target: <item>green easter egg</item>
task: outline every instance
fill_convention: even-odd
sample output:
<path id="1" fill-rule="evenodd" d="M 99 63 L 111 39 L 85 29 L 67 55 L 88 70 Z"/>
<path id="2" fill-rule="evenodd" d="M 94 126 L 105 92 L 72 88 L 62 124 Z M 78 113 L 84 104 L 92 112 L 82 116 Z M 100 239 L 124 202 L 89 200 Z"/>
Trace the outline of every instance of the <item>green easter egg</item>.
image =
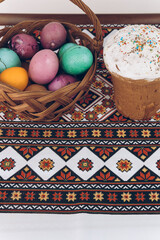
<path id="1" fill-rule="evenodd" d="M 12 50 L 8 48 L 0 48 L 0 73 L 6 69 L 8 68 L 15 67 L 19 67 L 21 66 L 21 62 L 19 56 Z"/>
<path id="2" fill-rule="evenodd" d="M 93 62 L 93 55 L 91 51 L 86 47 L 77 45 L 69 48 L 64 52 L 60 60 L 60 64 L 63 70 L 67 73 L 73 75 L 78 75 L 83 73 L 88 70 L 91 66 Z"/>
<path id="3" fill-rule="evenodd" d="M 70 47 L 77 46 L 77 44 L 75 43 L 70 43 L 72 42 L 63 44 L 59 50 L 58 55 L 59 58 L 61 58 L 64 52 L 70 48 Z"/>

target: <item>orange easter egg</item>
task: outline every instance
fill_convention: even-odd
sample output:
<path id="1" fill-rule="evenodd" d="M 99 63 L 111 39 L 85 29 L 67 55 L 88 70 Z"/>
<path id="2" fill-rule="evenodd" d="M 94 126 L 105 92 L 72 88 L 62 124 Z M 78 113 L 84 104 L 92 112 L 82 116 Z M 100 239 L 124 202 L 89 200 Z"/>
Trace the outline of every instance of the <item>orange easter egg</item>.
<path id="1" fill-rule="evenodd" d="M 11 86 L 12 87 L 16 88 L 20 90 L 24 90 L 27 86 L 29 81 L 28 73 L 27 72 L 24 68 L 20 67 L 10 67 L 12 68 L 5 69 L 0 75 L 0 81 Z"/>

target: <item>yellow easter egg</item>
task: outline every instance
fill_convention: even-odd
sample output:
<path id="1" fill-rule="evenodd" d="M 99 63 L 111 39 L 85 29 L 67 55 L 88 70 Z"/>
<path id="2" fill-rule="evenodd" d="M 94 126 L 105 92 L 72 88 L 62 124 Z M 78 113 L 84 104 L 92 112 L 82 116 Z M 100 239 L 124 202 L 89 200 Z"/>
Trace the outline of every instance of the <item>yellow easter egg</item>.
<path id="1" fill-rule="evenodd" d="M 29 81 L 28 73 L 27 72 L 24 68 L 20 67 L 10 67 L 12 68 L 5 69 L 0 75 L 0 81 L 9 85 L 20 90 L 24 90 L 27 86 Z"/>

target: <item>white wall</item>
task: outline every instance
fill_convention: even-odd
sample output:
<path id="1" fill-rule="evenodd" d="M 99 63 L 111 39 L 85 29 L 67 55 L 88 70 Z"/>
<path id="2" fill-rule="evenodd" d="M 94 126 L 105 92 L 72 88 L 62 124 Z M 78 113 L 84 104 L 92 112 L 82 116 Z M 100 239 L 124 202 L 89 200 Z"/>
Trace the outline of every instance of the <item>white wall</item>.
<path id="1" fill-rule="evenodd" d="M 82 13 L 82 11 L 72 3 L 68 0 L 6 0 L 0 4 L 0 13 Z M 160 11 L 160 0 L 106 0 L 84 0 L 85 3 L 96 13 L 159 13 Z"/>

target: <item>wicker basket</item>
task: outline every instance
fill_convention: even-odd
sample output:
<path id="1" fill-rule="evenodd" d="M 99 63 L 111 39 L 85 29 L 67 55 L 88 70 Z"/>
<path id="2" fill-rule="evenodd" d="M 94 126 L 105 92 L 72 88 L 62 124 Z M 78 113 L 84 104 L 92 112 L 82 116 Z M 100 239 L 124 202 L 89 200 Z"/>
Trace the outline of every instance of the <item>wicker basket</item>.
<path id="1" fill-rule="evenodd" d="M 69 40 L 70 42 L 74 42 L 78 39 L 80 39 L 81 44 L 89 48 L 92 52 L 94 57 L 94 61 L 92 65 L 85 75 L 82 80 L 68 85 L 54 92 L 48 91 L 35 92 L 27 91 L 21 91 L 11 87 L 3 83 L 0 83 L 0 101 L 10 109 L 11 109 L 17 114 L 22 116 L 26 119 L 33 121 L 53 121 L 60 117 L 64 113 L 69 112 L 77 101 L 88 91 L 94 77 L 97 65 L 97 58 L 98 54 L 102 47 L 103 40 L 102 35 L 102 31 L 100 23 L 97 17 L 93 12 L 85 3 L 80 0 L 69 0 L 72 2 L 84 11 L 93 24 L 96 34 L 94 40 L 84 33 L 76 26 L 70 23 L 61 22 L 65 27 L 67 31 Z M 15 34 L 23 32 L 31 34 L 36 30 L 41 30 L 45 25 L 54 19 L 46 19 L 48 20 L 28 21 L 24 21 L 10 27 L 6 27 L 0 31 L 0 47 L 4 47 L 7 46 L 8 42 Z M 76 96 L 74 100 L 72 96 Z"/>

